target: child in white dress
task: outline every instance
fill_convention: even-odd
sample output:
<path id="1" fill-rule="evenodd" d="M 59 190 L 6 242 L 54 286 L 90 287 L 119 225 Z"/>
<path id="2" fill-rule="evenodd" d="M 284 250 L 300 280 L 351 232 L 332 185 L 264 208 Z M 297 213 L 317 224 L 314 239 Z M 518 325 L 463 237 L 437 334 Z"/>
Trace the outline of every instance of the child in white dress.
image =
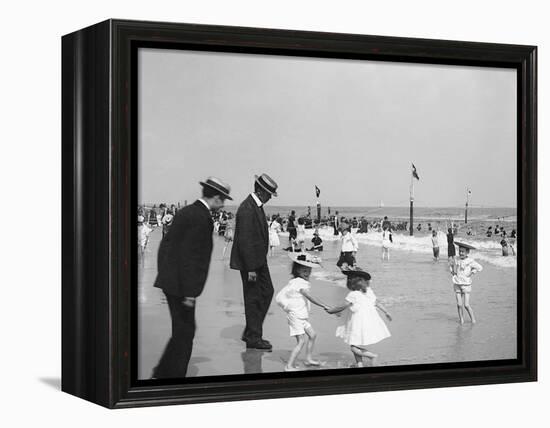
<path id="1" fill-rule="evenodd" d="M 280 240 L 278 235 L 281 231 L 282 228 L 277 215 L 273 215 L 272 220 L 269 226 L 269 237 L 270 255 L 273 256 L 275 247 L 280 246 Z"/>
<path id="2" fill-rule="evenodd" d="M 303 252 L 306 249 L 304 248 L 305 242 L 305 235 L 306 237 L 305 228 L 305 222 L 303 218 L 299 218 L 298 220 L 297 231 L 297 235 L 295 240 L 296 242 L 296 248 Z"/>
<path id="3" fill-rule="evenodd" d="M 305 366 L 319 366 L 320 362 L 313 359 L 312 354 L 317 334 L 309 322 L 309 318 L 310 302 L 325 309 L 329 307 L 310 294 L 310 286 L 309 279 L 312 267 L 320 267 L 320 258 L 308 254 L 292 253 L 288 255 L 293 260 L 292 271 L 292 278 L 287 285 L 280 290 L 275 299 L 276 303 L 286 312 L 291 337 L 296 337 L 297 344 L 293 350 L 285 367 L 285 371 L 297 371 L 295 361 L 307 340 Z"/>
<path id="4" fill-rule="evenodd" d="M 382 259 L 383 261 L 385 257 L 389 262 L 390 258 L 390 253 L 389 251 L 393 241 L 391 229 L 387 227 L 384 227 L 382 233 Z"/>
<path id="5" fill-rule="evenodd" d="M 138 222 L 138 258 L 141 262 L 142 268 L 144 265 L 144 254 L 148 243 L 150 232 L 151 234 L 152 229 L 148 227 L 148 225 L 144 223 L 144 216 L 138 215 L 137 224 Z"/>
<path id="6" fill-rule="evenodd" d="M 391 321 L 391 316 L 384 306 L 377 302 L 375 294 L 370 286 L 371 278 L 370 274 L 359 268 L 342 271 L 348 277 L 346 286 L 351 290 L 345 299 L 345 303 L 339 306 L 327 309 L 327 313 L 334 314 L 349 309 L 349 315 L 345 325 L 338 327 L 336 332 L 336 336 L 341 337 L 349 345 L 354 356 L 358 367 L 363 367 L 363 358 L 375 359 L 377 355 L 369 351 L 366 347 L 391 336 L 390 332 L 378 313 L 377 308 L 384 313 L 387 319 Z"/>
<path id="7" fill-rule="evenodd" d="M 234 230 L 233 223 L 231 220 L 227 220 L 226 228 L 224 232 L 224 247 L 222 251 L 222 260 L 224 259 L 227 249 L 230 243 L 232 243 L 234 238 Z"/>

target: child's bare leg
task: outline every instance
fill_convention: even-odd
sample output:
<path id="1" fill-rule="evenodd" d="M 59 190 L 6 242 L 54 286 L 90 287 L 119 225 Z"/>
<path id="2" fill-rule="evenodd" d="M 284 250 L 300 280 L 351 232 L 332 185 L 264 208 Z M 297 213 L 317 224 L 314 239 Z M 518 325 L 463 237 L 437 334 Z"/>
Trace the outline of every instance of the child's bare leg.
<path id="1" fill-rule="evenodd" d="M 352 352 L 354 356 L 356 362 L 356 366 L 359 367 L 364 367 L 363 361 L 363 357 L 360 355 L 359 355 L 352 350 Z"/>
<path id="2" fill-rule="evenodd" d="M 228 244 L 226 243 L 224 246 L 222 253 L 222 260 L 224 259 Z"/>
<path id="3" fill-rule="evenodd" d="M 285 367 L 285 371 L 295 371 L 297 370 L 294 366 L 297 357 L 301 351 L 304 345 L 306 336 L 304 335 L 306 334 L 296 335 L 297 345 L 292 351 L 286 366 Z"/>
<path id="4" fill-rule="evenodd" d="M 378 355 L 369 351 L 365 348 L 358 346 L 351 346 L 351 348 L 352 352 L 356 355 L 360 355 L 361 357 L 365 357 L 371 359 L 375 359 Z"/>
<path id="5" fill-rule="evenodd" d="M 461 293 L 457 292 L 455 295 L 457 303 L 457 308 L 459 319 L 460 324 L 462 324 L 464 323 L 463 304 Z"/>
<path id="6" fill-rule="evenodd" d="M 312 365 L 316 366 L 320 365 L 320 362 L 312 358 L 312 354 L 315 343 L 315 342 L 317 335 L 316 333 L 311 326 L 305 329 L 305 331 L 309 339 L 307 344 L 306 347 L 306 364 L 308 365 Z"/>
<path id="7" fill-rule="evenodd" d="M 476 324 L 476 321 L 473 310 L 471 306 L 469 301 L 470 299 L 470 293 L 465 293 L 464 296 L 464 306 L 470 317 L 472 323 Z"/>

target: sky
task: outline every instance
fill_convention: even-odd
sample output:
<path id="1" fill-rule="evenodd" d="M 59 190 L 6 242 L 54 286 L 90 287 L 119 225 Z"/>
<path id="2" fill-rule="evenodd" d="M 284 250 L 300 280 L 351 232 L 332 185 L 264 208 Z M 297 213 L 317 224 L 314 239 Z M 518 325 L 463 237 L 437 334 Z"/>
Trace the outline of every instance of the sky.
<path id="1" fill-rule="evenodd" d="M 277 205 L 315 205 L 315 184 L 321 189 L 321 204 L 328 206 L 408 206 L 412 162 L 421 178 L 415 182 L 415 205 L 420 206 L 443 207 L 464 206 L 467 188 L 471 189 L 471 206 L 516 207 L 516 71 L 512 69 L 332 59 L 155 49 L 140 49 L 138 63 L 138 203 L 171 203 L 195 200 L 200 194 L 199 181 L 215 175 L 230 184 L 235 203 L 239 203 L 253 188 L 255 174 L 267 173 L 279 184 L 278 197 L 270 203 Z"/>

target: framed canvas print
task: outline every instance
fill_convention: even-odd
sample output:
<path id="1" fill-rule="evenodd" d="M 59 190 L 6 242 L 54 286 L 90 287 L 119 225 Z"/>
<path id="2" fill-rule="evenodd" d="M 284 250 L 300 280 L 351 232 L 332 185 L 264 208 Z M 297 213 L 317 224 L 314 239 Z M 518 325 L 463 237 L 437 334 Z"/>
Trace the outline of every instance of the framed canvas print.
<path id="1" fill-rule="evenodd" d="M 536 380 L 537 176 L 536 149 L 536 47 L 528 46 L 166 23 L 109 20 L 62 37 L 63 291 L 62 390 L 110 408 L 531 381 Z"/>

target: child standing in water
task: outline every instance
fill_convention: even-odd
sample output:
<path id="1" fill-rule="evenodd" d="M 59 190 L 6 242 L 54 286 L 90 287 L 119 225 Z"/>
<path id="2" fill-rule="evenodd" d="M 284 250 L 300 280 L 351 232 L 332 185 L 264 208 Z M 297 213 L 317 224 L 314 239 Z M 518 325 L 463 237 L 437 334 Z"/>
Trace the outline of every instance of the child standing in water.
<path id="1" fill-rule="evenodd" d="M 354 267 L 356 263 L 356 256 L 358 248 L 358 244 L 356 238 L 352 235 L 351 231 L 351 227 L 346 223 L 342 223 L 341 226 L 342 233 L 341 242 L 341 251 L 339 259 L 337 262 L 338 267 L 343 270 Z"/>
<path id="2" fill-rule="evenodd" d="M 509 244 L 507 238 L 506 240 L 506 235 L 504 231 L 502 234 L 502 239 L 500 242 L 500 244 L 502 248 L 502 256 L 506 257 L 509 256 Z"/>
<path id="3" fill-rule="evenodd" d="M 280 220 L 277 215 L 273 215 L 271 222 L 269 225 L 269 239 L 270 255 L 273 256 L 274 254 L 274 249 L 280 245 L 280 240 L 278 234 L 282 231 L 282 227 L 279 221 Z"/>
<path id="4" fill-rule="evenodd" d="M 137 223 L 138 225 L 138 258 L 141 262 L 142 268 L 144 265 L 144 255 L 148 242 L 149 236 L 152 230 L 148 225 L 144 223 L 144 216 L 138 215 Z"/>
<path id="5" fill-rule="evenodd" d="M 305 239 L 305 223 L 304 219 L 300 217 L 298 220 L 297 233 L 296 240 L 295 238 L 296 243 L 296 247 L 300 249 L 299 250 L 303 252 L 305 248 L 304 249 Z"/>
<path id="6" fill-rule="evenodd" d="M 438 261 L 439 259 L 439 252 L 440 252 L 439 248 L 439 244 L 436 230 L 433 230 L 431 239 L 432 241 L 432 245 L 433 251 L 434 261 Z"/>
<path id="7" fill-rule="evenodd" d="M 325 309 L 329 307 L 310 294 L 310 286 L 309 279 L 312 268 L 320 266 L 320 260 L 318 257 L 303 253 L 293 253 L 288 255 L 293 262 L 292 267 L 292 278 L 287 285 L 280 290 L 275 299 L 277 303 L 287 314 L 287 319 L 290 331 L 290 337 L 294 336 L 297 342 L 295 347 L 292 351 L 284 371 L 296 371 L 299 369 L 295 365 L 296 360 L 307 341 L 306 352 L 306 359 L 304 363 L 307 366 L 319 366 L 320 362 L 313 359 L 312 354 L 317 334 L 311 325 L 308 320 L 310 307 L 310 302 Z"/>
<path id="8" fill-rule="evenodd" d="M 448 228 L 447 238 L 448 250 L 448 259 L 449 263 L 455 262 L 454 261 L 454 259 L 456 255 L 456 252 L 454 244 L 454 237 L 452 228 Z"/>
<path id="9" fill-rule="evenodd" d="M 350 345 L 350 349 L 354 356 L 358 367 L 363 367 L 364 362 L 363 358 L 373 359 L 378 356 L 368 350 L 367 346 L 378 342 L 391 336 L 390 332 L 378 313 L 377 308 L 383 312 L 388 320 L 392 320 L 391 316 L 384 306 L 378 302 L 374 293 L 371 287 L 371 277 L 369 273 L 359 268 L 342 271 L 347 277 L 347 287 L 350 291 L 342 305 L 327 309 L 327 313 L 334 314 L 344 311 L 346 309 L 350 310 L 349 316 L 345 325 L 337 328 L 336 336 L 343 338 L 345 342 Z"/>
<path id="10" fill-rule="evenodd" d="M 390 259 L 390 253 L 389 251 L 393 241 L 391 229 L 388 227 L 384 227 L 382 233 L 382 261 L 386 257 L 389 262 Z"/>
<path id="11" fill-rule="evenodd" d="M 222 253 L 222 261 L 224 258 L 229 244 L 233 242 L 234 235 L 234 231 L 233 226 L 231 220 L 227 220 L 227 221 L 224 233 L 224 242 L 225 240 L 224 247 Z"/>
<path id="12" fill-rule="evenodd" d="M 476 248 L 466 243 L 458 242 L 454 243 L 459 246 L 459 257 L 451 265 L 451 270 L 453 286 L 455 293 L 460 324 L 464 324 L 464 307 L 467 311 L 472 323 L 476 323 L 476 321 L 473 310 L 470 304 L 470 296 L 472 285 L 472 276 L 477 273 L 482 271 L 483 267 L 473 259 L 469 258 L 469 251 Z"/>

